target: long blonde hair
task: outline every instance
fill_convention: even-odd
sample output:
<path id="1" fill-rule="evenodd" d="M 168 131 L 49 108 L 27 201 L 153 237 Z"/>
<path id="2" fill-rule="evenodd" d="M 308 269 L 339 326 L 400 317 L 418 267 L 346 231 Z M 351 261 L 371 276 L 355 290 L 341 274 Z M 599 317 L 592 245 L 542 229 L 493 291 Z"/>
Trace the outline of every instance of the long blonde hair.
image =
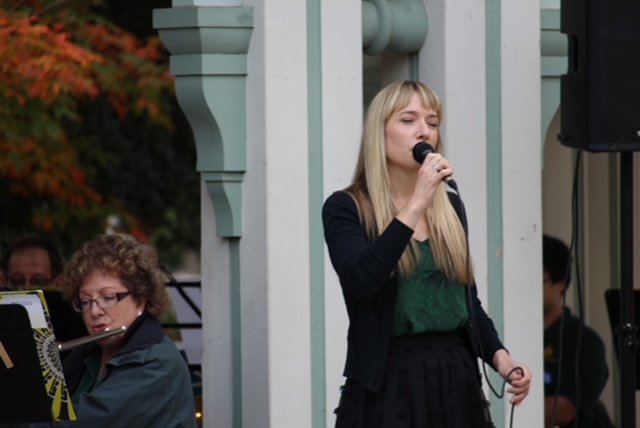
<path id="1" fill-rule="evenodd" d="M 385 87 L 372 100 L 368 109 L 364 124 L 358 161 L 352 183 L 346 190 L 354 199 L 358 207 L 360 218 L 370 239 L 377 237 L 388 225 L 396 215 L 398 211 L 392 199 L 386 158 L 385 127 L 392 114 L 409 105 L 412 96 L 416 93 L 420 95 L 424 107 L 433 110 L 442 118 L 442 107 L 438 96 L 432 89 L 418 81 L 399 81 Z M 431 208 L 426 211 L 425 216 L 436 265 L 446 276 L 463 284 L 471 283 L 473 275 L 468 258 L 466 235 L 459 218 L 449 200 L 447 195 L 446 184 L 442 183 L 438 188 Z M 399 273 L 404 277 L 409 276 L 413 271 L 420 256 L 416 243 L 412 240 L 400 259 L 398 266 Z"/>

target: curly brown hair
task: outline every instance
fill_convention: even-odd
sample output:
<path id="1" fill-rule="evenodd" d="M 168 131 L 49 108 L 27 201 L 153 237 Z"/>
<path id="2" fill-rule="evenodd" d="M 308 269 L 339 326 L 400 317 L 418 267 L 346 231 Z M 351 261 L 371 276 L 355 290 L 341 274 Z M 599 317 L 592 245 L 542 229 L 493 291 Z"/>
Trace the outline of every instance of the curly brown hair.
<path id="1" fill-rule="evenodd" d="M 160 266 L 155 250 L 150 246 L 139 243 L 135 238 L 126 234 L 106 234 L 100 235 L 86 243 L 77 251 L 66 265 L 63 273 L 64 281 L 63 290 L 66 301 L 72 301 L 78 297 L 79 291 L 88 276 L 96 270 L 100 270 L 118 277 L 131 293 L 134 298 L 140 301 L 146 301 L 146 310 L 155 317 L 161 316 L 168 308 L 170 304 L 166 288 L 167 276 Z"/>

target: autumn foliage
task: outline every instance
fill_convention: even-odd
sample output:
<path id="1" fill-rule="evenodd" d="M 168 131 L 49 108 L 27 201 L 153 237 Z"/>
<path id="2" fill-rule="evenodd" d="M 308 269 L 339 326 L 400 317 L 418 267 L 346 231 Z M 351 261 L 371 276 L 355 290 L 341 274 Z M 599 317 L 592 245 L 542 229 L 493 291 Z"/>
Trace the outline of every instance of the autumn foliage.
<path id="1" fill-rule="evenodd" d="M 105 100 L 115 116 L 122 121 L 135 118 L 170 130 L 173 123 L 166 101 L 167 94 L 173 94 L 173 80 L 168 71 L 166 55 L 157 36 L 141 39 L 93 12 L 100 1 L 36 1 L 0 0 L 0 124 L 0 180 L 7 195 L 32 201 L 29 216 L 34 227 L 44 231 L 67 227 L 78 222 L 103 218 L 114 213 L 127 218 L 134 230 L 141 234 L 145 233 L 140 219 L 115 199 L 94 186 L 96 169 L 81 162 L 80 150 L 90 150 L 91 146 L 69 131 L 82 120 L 84 105 L 99 98 Z"/>

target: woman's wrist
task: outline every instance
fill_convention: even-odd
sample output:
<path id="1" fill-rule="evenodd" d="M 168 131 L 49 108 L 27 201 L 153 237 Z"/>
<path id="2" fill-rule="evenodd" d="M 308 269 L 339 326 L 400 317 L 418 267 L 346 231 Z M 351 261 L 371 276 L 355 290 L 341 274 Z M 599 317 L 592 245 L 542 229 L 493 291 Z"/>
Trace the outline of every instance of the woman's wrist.
<path id="1" fill-rule="evenodd" d="M 500 374 L 504 376 L 510 369 L 511 362 L 511 358 L 507 350 L 503 348 L 495 352 L 493 359 L 493 366 Z"/>

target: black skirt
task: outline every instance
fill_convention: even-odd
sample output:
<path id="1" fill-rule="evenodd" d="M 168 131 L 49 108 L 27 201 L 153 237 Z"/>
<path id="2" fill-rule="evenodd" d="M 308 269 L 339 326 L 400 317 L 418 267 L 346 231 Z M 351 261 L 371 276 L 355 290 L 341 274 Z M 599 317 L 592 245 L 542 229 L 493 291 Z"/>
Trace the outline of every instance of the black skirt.
<path id="1" fill-rule="evenodd" d="M 482 391 L 475 361 L 464 344 L 460 334 L 454 333 L 428 333 L 402 336 L 392 339 L 385 374 L 382 390 L 378 393 L 365 389 L 356 381 L 348 379 L 341 389 L 341 397 L 336 413 L 336 428 L 412 428 L 435 427 L 458 428 L 476 427 L 481 428 L 494 427 L 490 417 L 489 404 Z"/>

